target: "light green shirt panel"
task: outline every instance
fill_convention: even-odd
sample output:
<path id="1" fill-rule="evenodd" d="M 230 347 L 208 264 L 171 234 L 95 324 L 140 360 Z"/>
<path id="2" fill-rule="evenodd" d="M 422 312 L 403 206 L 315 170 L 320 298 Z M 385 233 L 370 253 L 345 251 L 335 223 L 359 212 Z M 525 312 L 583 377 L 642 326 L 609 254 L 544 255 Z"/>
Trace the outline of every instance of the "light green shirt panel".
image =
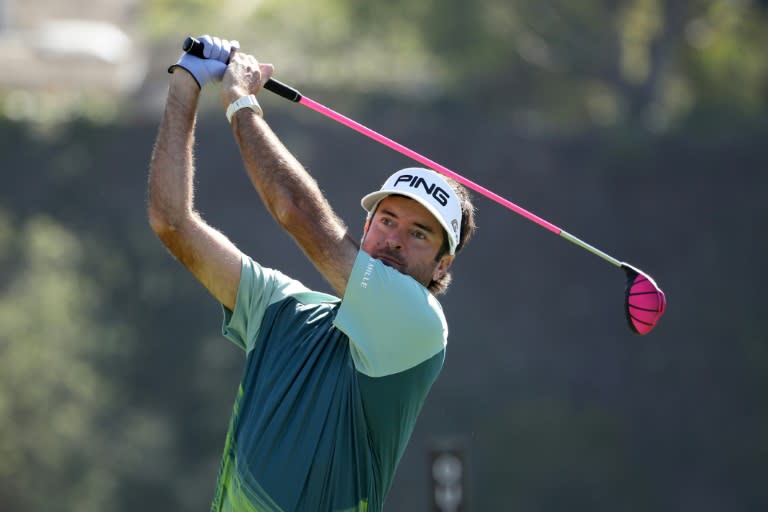
<path id="1" fill-rule="evenodd" d="M 427 289 L 411 277 L 385 265 L 361 250 L 358 254 L 351 274 L 334 324 L 349 337 L 351 354 L 357 370 L 370 377 L 381 377 L 405 371 L 431 358 L 445 348 L 447 341 L 448 327 L 441 305 Z"/>
<path id="2" fill-rule="evenodd" d="M 274 269 L 263 267 L 247 256 L 243 256 L 241 264 L 241 273 L 234 311 L 222 306 L 224 316 L 222 332 L 225 337 L 248 352 L 253 349 L 258 336 L 264 314 L 269 306 L 287 298 L 292 297 L 302 304 L 312 304 L 328 302 L 339 302 L 339 298 L 328 294 L 312 291 L 299 282 Z"/>

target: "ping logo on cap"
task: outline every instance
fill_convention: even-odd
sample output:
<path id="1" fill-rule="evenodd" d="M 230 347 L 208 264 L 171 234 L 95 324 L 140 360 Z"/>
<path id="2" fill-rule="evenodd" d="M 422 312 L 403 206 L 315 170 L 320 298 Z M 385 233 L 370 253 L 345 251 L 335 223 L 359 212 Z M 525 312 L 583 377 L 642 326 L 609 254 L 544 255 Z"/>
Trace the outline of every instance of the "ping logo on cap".
<path id="1" fill-rule="evenodd" d="M 406 174 L 402 174 L 397 177 L 392 187 L 396 188 L 403 185 L 413 188 L 423 188 L 426 193 L 431 196 L 442 206 L 447 206 L 449 197 L 449 193 L 434 182 L 430 183 L 423 177 L 415 175 Z"/>

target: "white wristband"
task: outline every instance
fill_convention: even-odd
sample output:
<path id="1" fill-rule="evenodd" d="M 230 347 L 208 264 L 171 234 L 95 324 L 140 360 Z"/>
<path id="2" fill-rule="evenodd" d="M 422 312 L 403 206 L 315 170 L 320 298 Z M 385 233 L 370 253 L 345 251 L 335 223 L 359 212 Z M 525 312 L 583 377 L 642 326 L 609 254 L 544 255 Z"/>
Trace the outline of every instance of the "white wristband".
<path id="1" fill-rule="evenodd" d="M 259 117 L 263 117 L 263 112 L 255 96 L 256 95 L 248 95 L 240 98 L 231 103 L 227 109 L 226 114 L 227 120 L 231 125 L 233 115 L 238 111 L 244 108 L 249 108 L 255 112 Z"/>

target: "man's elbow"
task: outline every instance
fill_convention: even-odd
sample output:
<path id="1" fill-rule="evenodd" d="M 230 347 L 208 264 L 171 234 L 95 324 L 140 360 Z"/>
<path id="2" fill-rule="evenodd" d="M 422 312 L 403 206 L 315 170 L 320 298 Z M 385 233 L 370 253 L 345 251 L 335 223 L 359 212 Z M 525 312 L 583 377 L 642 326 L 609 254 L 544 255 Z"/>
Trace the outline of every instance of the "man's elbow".
<path id="1" fill-rule="evenodd" d="M 287 203 L 283 203 L 280 205 L 276 205 L 271 208 L 271 212 L 274 219 L 283 230 L 290 232 L 293 226 L 298 220 L 297 211 L 293 204 Z"/>
<path id="2" fill-rule="evenodd" d="M 148 221 L 153 231 L 159 235 L 163 232 L 169 229 L 170 225 L 166 214 L 159 208 L 150 201 L 147 208 Z"/>
<path id="3" fill-rule="evenodd" d="M 161 241 L 166 245 L 171 245 L 174 239 L 180 235 L 180 228 L 183 220 L 169 215 L 167 211 L 150 203 L 148 207 L 148 221 L 151 228 Z"/>
<path id="4" fill-rule="evenodd" d="M 303 196 L 291 196 L 289 197 L 284 197 L 279 200 L 273 200 L 269 206 L 272 216 L 280 227 L 287 232 L 292 233 L 303 230 L 314 223 L 321 220 L 320 212 L 316 205 Z"/>

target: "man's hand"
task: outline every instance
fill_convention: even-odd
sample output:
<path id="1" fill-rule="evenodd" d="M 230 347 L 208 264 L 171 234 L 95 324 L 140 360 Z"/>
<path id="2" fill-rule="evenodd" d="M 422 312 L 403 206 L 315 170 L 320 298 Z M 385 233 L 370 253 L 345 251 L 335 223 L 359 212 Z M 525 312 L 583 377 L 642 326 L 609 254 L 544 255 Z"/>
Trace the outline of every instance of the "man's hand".
<path id="1" fill-rule="evenodd" d="M 183 52 L 177 63 L 171 66 L 168 71 L 172 73 L 177 67 L 181 68 L 190 73 L 201 89 L 208 81 L 221 81 L 232 53 L 239 48 L 239 42 L 224 40 L 217 37 L 212 37 L 208 35 L 203 35 L 199 39 L 204 45 L 203 53 L 205 58 L 200 58 Z"/>
<path id="2" fill-rule="evenodd" d="M 232 55 L 230 63 L 224 75 L 222 82 L 222 98 L 225 108 L 232 102 L 243 96 L 251 94 L 257 94 L 274 73 L 274 66 L 270 64 L 259 63 L 252 55 L 237 52 Z"/>

